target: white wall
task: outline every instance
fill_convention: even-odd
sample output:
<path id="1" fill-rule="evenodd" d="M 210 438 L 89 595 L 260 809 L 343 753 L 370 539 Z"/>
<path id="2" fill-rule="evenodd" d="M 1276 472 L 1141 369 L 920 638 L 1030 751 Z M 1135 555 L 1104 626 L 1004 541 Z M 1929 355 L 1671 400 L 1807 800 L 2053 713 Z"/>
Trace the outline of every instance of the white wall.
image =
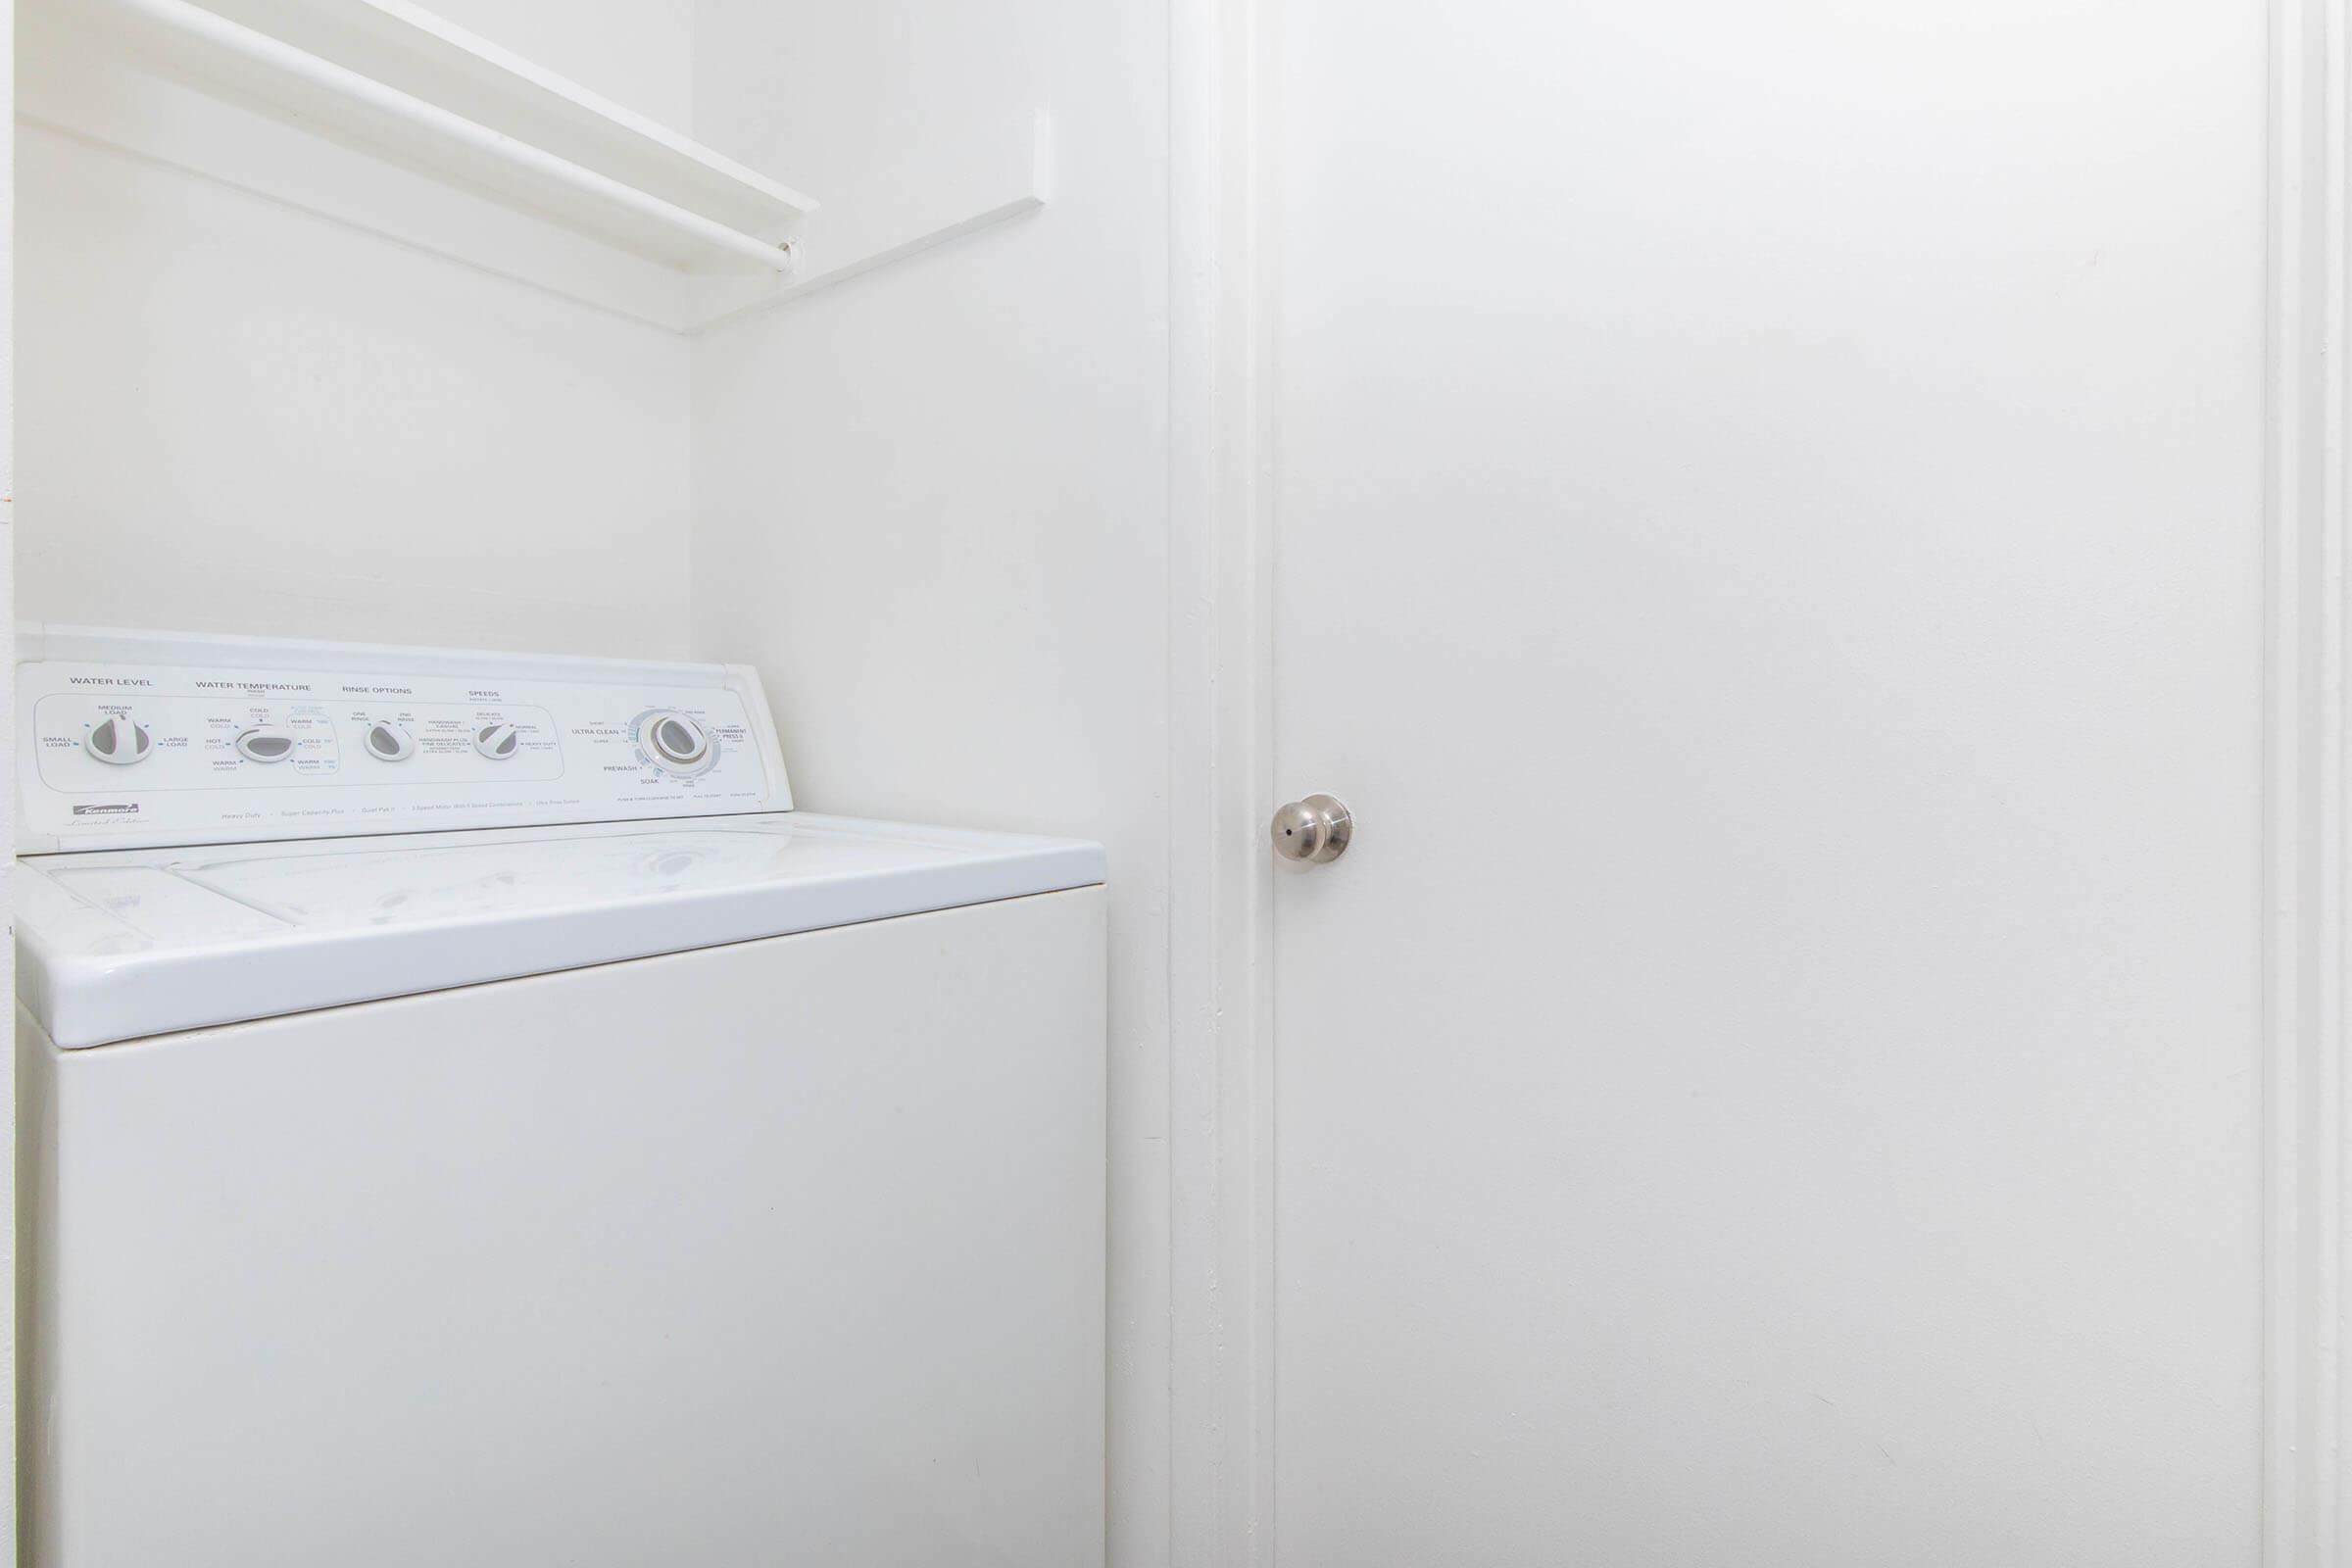
<path id="1" fill-rule="evenodd" d="M 21 138 L 21 612 L 27 619 L 647 656 L 681 655 L 686 647 L 689 353 L 684 341 L 166 165 L 30 124 Z M 446 0 L 442 12 L 630 104 L 680 122 L 692 112 L 688 0 L 553 7 L 540 0 Z M 113 70 L 89 91 L 165 97 L 150 79 Z M 340 152 L 355 182 L 375 176 L 366 160 Z"/>
<path id="2" fill-rule="evenodd" d="M 1107 843 L 1111 869 L 1111 1545 L 1126 1568 L 1165 1553 L 1167 1239 L 1165 1003 L 1166 554 L 1166 13 L 1161 5 L 1070 0 L 884 0 L 850 7 L 705 0 L 699 21 L 698 135 L 824 196 L 876 177 L 959 122 L 1043 106 L 1054 116 L 1060 152 L 1052 202 L 1042 213 L 714 333 L 699 345 L 695 372 L 695 653 L 758 662 L 768 685 L 800 801 L 819 808 L 1080 833 Z"/>
<path id="3" fill-rule="evenodd" d="M 16 468 L 15 420 L 15 229 L 14 2 L 0 0 L 0 647 L 13 646 L 15 631 L 13 601 L 15 535 L 13 500 Z M 0 1542 L 6 1542 L 12 1563 L 17 1533 L 17 1350 L 14 1310 L 0 1326 Z M 9 1072 L 0 1086 L 0 1125 L 8 1130 L 0 1145 L 0 1213 L 8 1241 L 0 1252 L 0 1279 L 16 1280 L 17 1256 L 15 1182 L 15 1073 Z M 0 776 L 15 777 L 14 682 L 0 692 Z M 13 791 L 0 793 L 0 844 L 13 844 L 15 802 Z M 0 987 L 14 997 L 13 942 L 0 955 Z M 0 882 L 0 917 L 13 918 L 13 888 Z"/>

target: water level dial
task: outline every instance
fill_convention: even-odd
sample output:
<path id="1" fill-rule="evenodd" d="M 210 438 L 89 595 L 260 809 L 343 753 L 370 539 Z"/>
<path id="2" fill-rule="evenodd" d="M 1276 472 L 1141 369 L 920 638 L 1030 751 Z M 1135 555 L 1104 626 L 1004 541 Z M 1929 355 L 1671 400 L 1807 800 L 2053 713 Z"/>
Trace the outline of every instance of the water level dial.
<path id="1" fill-rule="evenodd" d="M 114 765 L 129 765 L 145 760 L 154 748 L 151 732 L 130 713 L 125 711 L 106 715 L 84 733 L 83 746 L 89 756 L 100 761 Z"/>

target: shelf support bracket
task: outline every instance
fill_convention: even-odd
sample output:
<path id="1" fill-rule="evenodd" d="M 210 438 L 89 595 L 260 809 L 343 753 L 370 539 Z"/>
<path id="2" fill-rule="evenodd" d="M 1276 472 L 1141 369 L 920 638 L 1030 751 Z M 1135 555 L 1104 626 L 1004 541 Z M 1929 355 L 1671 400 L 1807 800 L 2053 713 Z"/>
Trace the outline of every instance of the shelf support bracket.
<path id="1" fill-rule="evenodd" d="M 1048 199 L 1054 150 L 1052 119 L 1041 109 L 930 145 L 891 176 L 868 181 L 863 190 L 831 197 L 806 220 L 791 247 L 798 270 L 780 279 L 701 278 L 699 305 L 689 331 L 697 334 L 908 258 L 1041 208 Z"/>

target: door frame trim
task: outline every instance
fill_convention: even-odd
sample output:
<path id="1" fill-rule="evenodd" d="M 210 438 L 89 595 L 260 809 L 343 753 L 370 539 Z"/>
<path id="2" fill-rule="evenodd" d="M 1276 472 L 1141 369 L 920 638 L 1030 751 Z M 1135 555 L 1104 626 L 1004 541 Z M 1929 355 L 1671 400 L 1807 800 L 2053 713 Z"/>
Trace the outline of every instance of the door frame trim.
<path id="1" fill-rule="evenodd" d="M 2268 189 L 2268 380 L 2265 440 L 2264 1139 L 2262 1561 L 2266 1568 L 2348 1568 L 2352 1555 L 2342 1517 L 2347 1492 L 2343 1352 L 2347 1325 L 2344 1263 L 2352 1219 L 2352 1166 L 2341 1151 L 2347 1116 L 2348 886 L 2347 654 L 2352 609 L 2347 603 L 2346 418 L 2352 412 L 2347 324 L 2347 0 L 2272 0 Z"/>
<path id="2" fill-rule="evenodd" d="M 1172 0 L 1170 13 L 1169 757 L 1170 1366 L 1169 1563 L 1187 1568 L 1262 1568 L 1274 1559 L 1273 1162 L 1272 866 L 1262 823 L 1274 805 L 1272 619 L 1274 307 L 1269 193 L 1280 151 L 1271 110 L 1274 0 Z"/>

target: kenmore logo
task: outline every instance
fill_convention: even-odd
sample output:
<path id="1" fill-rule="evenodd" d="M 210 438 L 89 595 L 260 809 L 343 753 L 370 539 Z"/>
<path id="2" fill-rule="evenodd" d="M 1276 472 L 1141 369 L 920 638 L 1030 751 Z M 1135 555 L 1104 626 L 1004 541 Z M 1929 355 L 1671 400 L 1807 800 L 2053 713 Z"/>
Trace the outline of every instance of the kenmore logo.
<path id="1" fill-rule="evenodd" d="M 76 816 L 129 814 L 138 812 L 141 807 L 136 803 L 109 803 L 105 804 L 78 804 L 72 807 L 72 813 Z"/>

